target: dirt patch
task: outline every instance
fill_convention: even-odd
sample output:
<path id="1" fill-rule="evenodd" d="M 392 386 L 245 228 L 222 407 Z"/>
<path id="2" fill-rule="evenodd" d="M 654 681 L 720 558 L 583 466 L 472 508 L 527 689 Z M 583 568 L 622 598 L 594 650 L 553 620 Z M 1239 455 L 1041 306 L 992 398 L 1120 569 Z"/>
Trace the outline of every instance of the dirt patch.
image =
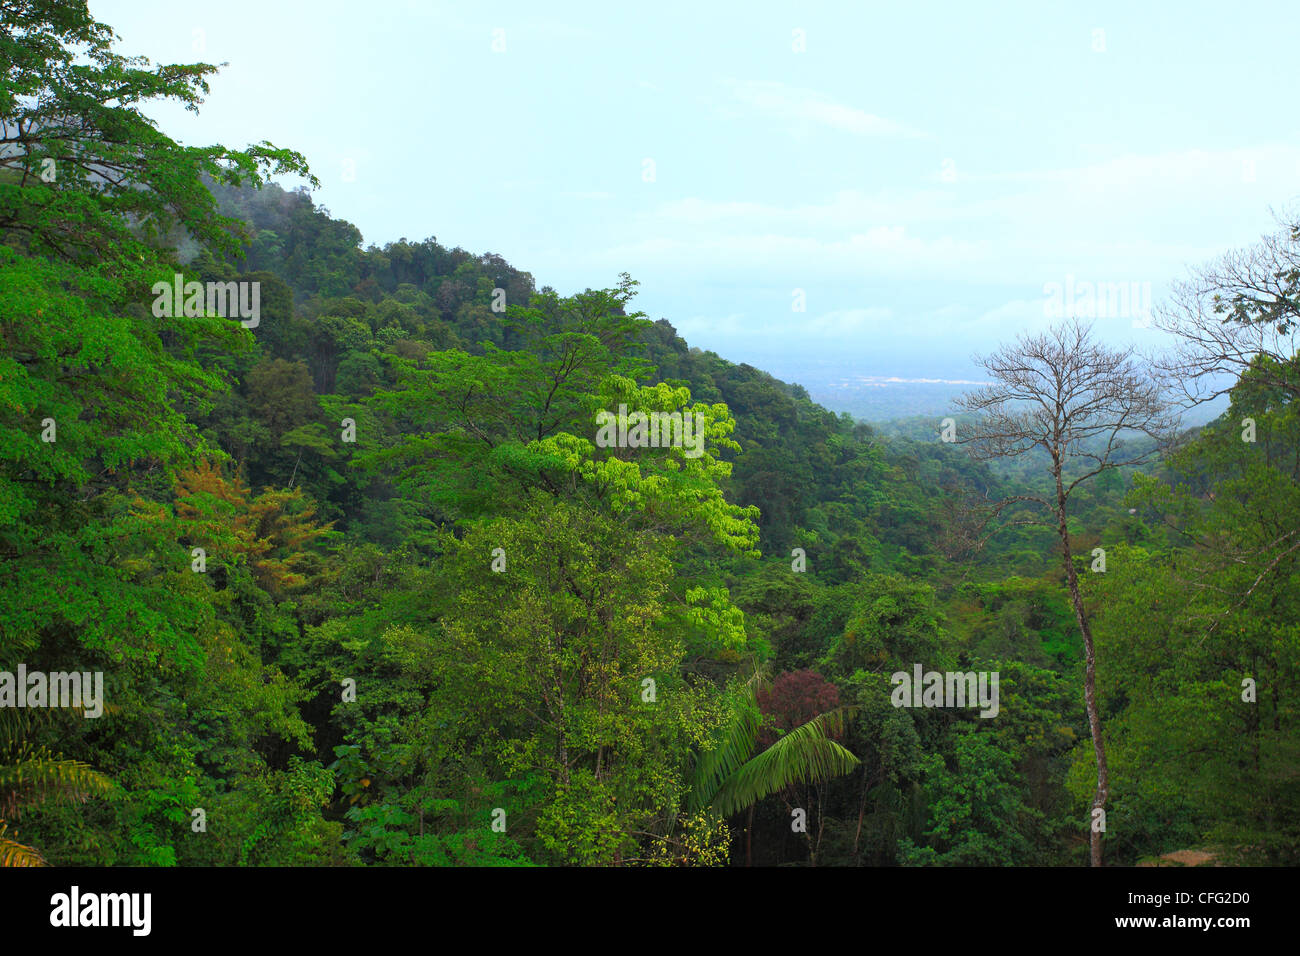
<path id="1" fill-rule="evenodd" d="M 1163 855 L 1156 859 L 1140 862 L 1136 865 L 1140 867 L 1171 866 L 1190 866 L 1217 865 L 1216 855 L 1210 851 L 1189 849 L 1176 851 Z"/>

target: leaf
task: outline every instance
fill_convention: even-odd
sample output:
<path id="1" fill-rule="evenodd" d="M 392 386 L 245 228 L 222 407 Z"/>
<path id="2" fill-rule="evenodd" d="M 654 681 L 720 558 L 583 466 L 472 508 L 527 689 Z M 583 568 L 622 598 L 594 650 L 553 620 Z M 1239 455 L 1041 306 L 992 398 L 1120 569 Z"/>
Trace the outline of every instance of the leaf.
<path id="1" fill-rule="evenodd" d="M 859 759 L 844 747 L 829 738 L 829 734 L 840 733 L 852 708 L 840 708 L 818 716 L 787 733 L 766 750 L 751 759 L 727 778 L 711 801 L 712 808 L 721 816 L 727 817 L 796 782 L 823 781 L 849 773 L 860 763 Z"/>
<path id="2" fill-rule="evenodd" d="M 0 822 L 0 867 L 36 867 L 48 865 L 38 851 L 31 847 L 6 837 L 7 825 Z"/>

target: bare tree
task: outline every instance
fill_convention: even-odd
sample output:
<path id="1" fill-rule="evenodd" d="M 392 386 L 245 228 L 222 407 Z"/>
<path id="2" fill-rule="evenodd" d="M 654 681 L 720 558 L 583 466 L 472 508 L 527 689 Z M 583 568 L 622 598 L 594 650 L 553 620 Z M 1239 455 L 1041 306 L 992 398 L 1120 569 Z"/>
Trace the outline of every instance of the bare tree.
<path id="1" fill-rule="evenodd" d="M 1226 393 L 1243 373 L 1254 366 L 1261 382 L 1300 398 L 1300 369 L 1297 365 L 1297 336 L 1300 332 L 1300 221 L 1293 222 L 1249 249 L 1232 251 L 1196 271 L 1190 279 L 1175 284 L 1170 301 L 1157 309 L 1151 325 L 1178 338 L 1172 352 L 1152 358 L 1152 367 L 1163 375 L 1172 390 L 1181 392 L 1187 406 L 1209 401 Z"/>
<path id="2" fill-rule="evenodd" d="M 1177 421 L 1169 413 L 1160 386 L 1135 359 L 1132 349 L 1110 349 L 1093 340 L 1091 326 L 1069 320 L 1044 334 L 1026 335 L 978 361 L 994 383 L 962 397 L 958 406 L 978 416 L 968 435 L 959 438 L 979 460 L 1027 455 L 1041 450 L 1051 478 L 1052 489 L 1041 495 L 1018 495 L 992 504 L 990 519 L 1002 513 L 1010 503 L 1021 502 L 1047 510 L 1059 536 L 1065 577 L 1085 650 L 1084 699 L 1096 758 L 1097 780 L 1093 810 L 1106 808 L 1109 780 L 1095 685 L 1095 647 L 1074 564 L 1068 528 L 1071 495 L 1085 482 L 1106 471 L 1144 463 L 1173 436 Z M 1091 865 L 1102 865 L 1101 832 L 1090 826 Z M 1135 448 L 1128 439 L 1142 436 L 1157 440 Z"/>

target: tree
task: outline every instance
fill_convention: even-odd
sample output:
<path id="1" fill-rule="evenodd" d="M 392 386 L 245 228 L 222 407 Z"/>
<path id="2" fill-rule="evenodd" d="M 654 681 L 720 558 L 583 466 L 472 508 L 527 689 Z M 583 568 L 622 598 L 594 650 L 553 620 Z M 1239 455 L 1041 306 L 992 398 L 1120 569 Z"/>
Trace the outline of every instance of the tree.
<path id="1" fill-rule="evenodd" d="M 918 847 L 904 837 L 899 852 L 903 862 L 912 865 L 1005 866 L 1024 861 L 1030 849 L 1022 830 L 1021 820 L 1032 815 L 1018 788 L 1012 754 L 998 746 L 991 733 L 982 733 L 972 724 L 960 724 L 952 742 L 956 767 L 950 771 L 941 755 L 933 752 L 925 757 L 923 774 L 929 797 L 929 825 L 924 833 L 930 845 Z"/>
<path id="2" fill-rule="evenodd" d="M 1094 642 L 1077 575 L 1070 540 L 1071 496 L 1086 482 L 1114 469 L 1144 463 L 1155 453 L 1149 448 L 1131 450 L 1125 439 L 1141 434 L 1166 444 L 1176 422 L 1169 414 L 1159 385 L 1138 364 L 1131 349 L 1110 349 L 1093 340 L 1091 327 L 1073 320 L 1055 326 L 1046 334 L 1022 335 L 1015 344 L 976 360 L 993 379 L 993 384 L 962 397 L 958 406 L 979 416 L 964 441 L 977 459 L 1012 458 L 1044 451 L 1053 488 L 1045 495 L 1015 495 L 993 506 L 994 515 L 1016 501 L 1045 509 L 1054 521 L 1060 544 L 1063 569 L 1084 647 L 1084 697 L 1096 762 L 1097 780 L 1092 809 L 1105 811 L 1109 783 L 1100 713 L 1096 696 L 1096 664 Z M 1102 835 L 1097 826 L 1090 826 L 1090 860 L 1094 867 L 1102 864 Z"/>
<path id="3" fill-rule="evenodd" d="M 1111 551 L 1113 569 L 1097 584 L 1104 600 L 1097 622 L 1097 640 L 1110 665 L 1103 677 L 1109 698 L 1126 702 L 1113 724 L 1120 746 L 1112 756 L 1117 778 L 1128 768 L 1142 768 L 1115 790 L 1116 808 L 1134 822 L 1125 826 L 1129 845 L 1161 853 L 1170 849 L 1167 821 L 1175 811 L 1187 836 L 1175 846 L 1188 847 L 1198 837 L 1274 866 L 1294 861 L 1300 851 L 1300 801 L 1294 783 L 1297 763 L 1296 702 L 1297 675 L 1293 621 L 1300 620 L 1299 554 L 1287 545 L 1286 534 L 1300 525 L 1300 408 L 1250 370 L 1233 386 L 1228 414 L 1171 454 L 1158 474 L 1138 479 L 1130 500 L 1144 516 L 1159 516 L 1151 550 Z M 1242 416 L 1255 418 L 1256 442 L 1242 442 Z"/>
<path id="4" fill-rule="evenodd" d="M 1235 381 L 1249 369 L 1255 370 L 1260 382 L 1300 398 L 1300 359 L 1296 353 L 1300 328 L 1300 219 L 1284 224 L 1280 232 L 1265 236 L 1252 248 L 1232 251 L 1196 270 L 1191 279 L 1175 284 L 1170 303 L 1157 310 L 1152 325 L 1178 338 L 1172 351 L 1154 358 L 1151 366 L 1165 376 L 1168 385 L 1182 390 L 1186 404 L 1203 404 L 1227 393 Z"/>
<path id="5" fill-rule="evenodd" d="M 232 627 L 216 618 L 218 598 L 205 575 L 195 573 L 172 516 L 131 508 L 140 499 L 164 509 L 176 474 L 209 454 L 221 457 L 194 423 L 227 387 L 219 352 L 252 351 L 254 334 L 223 317 L 152 314 L 150 286 L 180 273 L 175 244 L 188 238 L 217 251 L 237 250 L 238 222 L 220 215 L 205 180 L 259 185 L 267 174 L 307 172 L 301 156 L 263 143 L 244 151 L 180 145 L 159 132 L 142 111 L 160 97 L 197 109 L 212 65 L 158 66 L 113 52 L 113 31 L 92 19 L 84 2 L 17 0 L 0 4 L 0 573 L 0 657 L 57 666 L 71 656 L 82 668 L 105 671 L 115 698 L 93 734 L 71 733 L 45 744 L 40 726 L 20 727 L 0 763 L 0 799 L 29 815 L 23 825 L 48 834 L 64 826 L 85 830 L 62 844 L 64 859 L 174 863 L 169 834 L 197 792 L 194 779 L 213 785 L 201 764 L 223 778 L 205 792 L 228 791 L 255 765 L 277 723 L 298 748 L 312 746 L 292 689 L 269 672 Z M 268 504 L 259 535 L 293 547 L 300 532 L 288 498 Z M 105 789 L 91 766 L 111 767 L 122 797 L 70 813 L 44 797 L 83 797 Z M 291 584 L 297 567 L 275 552 L 266 575 Z"/>
<path id="6" fill-rule="evenodd" d="M 1176 285 L 1171 304 L 1159 310 L 1153 324 L 1178 338 L 1173 349 L 1152 362 L 1171 388 L 1181 389 L 1186 406 L 1198 405 L 1232 392 L 1231 416 L 1234 423 L 1254 422 L 1300 400 L 1300 223 L 1294 215 L 1279 232 L 1262 238 L 1253 248 L 1233 251 L 1198 269 L 1191 279 Z M 1275 536 L 1253 549 L 1236 551 L 1232 559 L 1257 571 L 1242 600 L 1284 561 L 1300 551 L 1300 524 L 1277 527 Z M 1268 441 L 1253 442 L 1270 468 L 1275 460 Z"/>
<path id="7" fill-rule="evenodd" d="M 178 226 L 202 244 L 234 252 L 237 222 L 219 215 L 203 177 L 234 186 L 247 181 L 260 186 L 265 174 L 304 174 L 317 186 L 300 154 L 264 142 L 240 152 L 222 146 L 186 147 L 161 134 L 140 107 L 156 98 L 177 100 L 196 113 L 208 89 L 207 78 L 218 69 L 210 64 L 151 66 L 146 58 L 121 56 L 112 49 L 115 33 L 90 15 L 86 3 L 63 0 L 16 0 L 0 6 L 0 204 L 0 235 L 34 253 L 121 270 L 172 258 L 157 242 Z"/>
<path id="8" fill-rule="evenodd" d="M 535 806 L 510 805 L 514 818 L 536 813 L 535 838 L 544 857 L 563 863 L 610 864 L 629 857 L 640 836 L 660 836 L 672 824 L 681 801 L 690 741 L 710 733 L 715 711 L 707 685 L 693 687 L 683 672 L 685 634 L 672 592 L 671 540 L 644 532 L 632 534 L 608 517 L 538 495 L 520 517 L 487 521 L 453 544 L 445 563 L 450 576 L 445 616 L 436 642 L 438 687 L 431 704 L 448 727 L 472 722 L 476 752 L 510 779 L 522 781 L 534 773 L 545 785 Z M 495 548 L 504 563 L 500 572 L 490 570 Z"/>

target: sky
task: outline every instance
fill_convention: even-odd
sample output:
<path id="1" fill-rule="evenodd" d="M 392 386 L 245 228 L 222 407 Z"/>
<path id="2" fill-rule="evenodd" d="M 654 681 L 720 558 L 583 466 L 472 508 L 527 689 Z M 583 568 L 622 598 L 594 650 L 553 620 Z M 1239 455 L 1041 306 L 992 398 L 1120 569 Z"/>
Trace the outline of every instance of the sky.
<path id="1" fill-rule="evenodd" d="M 652 319 L 667 318 L 690 343 L 798 382 L 824 375 L 981 380 L 971 358 L 1070 312 L 1092 318 L 1107 342 L 1157 343 L 1144 318 L 1194 266 L 1257 240 L 1300 195 L 1300 114 L 1294 109 L 1300 5 L 1293 3 L 943 3 L 464 3 L 90 0 L 91 12 L 121 35 L 119 50 L 161 62 L 225 62 L 198 117 L 168 105 L 147 110 L 166 133 L 185 143 L 239 147 L 263 140 L 303 152 L 321 183 L 314 200 L 360 228 L 367 244 L 427 237 L 477 253 L 494 252 L 563 294 L 614 285 L 624 270 L 641 282 L 637 303 Z"/>

